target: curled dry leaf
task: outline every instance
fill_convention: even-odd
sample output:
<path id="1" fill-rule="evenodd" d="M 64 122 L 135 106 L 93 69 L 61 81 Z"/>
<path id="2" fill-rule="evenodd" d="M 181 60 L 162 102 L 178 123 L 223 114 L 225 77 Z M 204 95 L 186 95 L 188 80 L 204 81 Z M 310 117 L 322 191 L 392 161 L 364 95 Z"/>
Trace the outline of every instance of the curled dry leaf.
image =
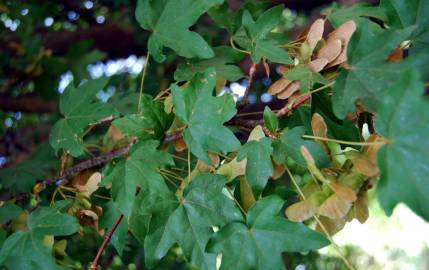
<path id="1" fill-rule="evenodd" d="M 90 176 L 85 185 L 75 185 L 75 188 L 86 197 L 90 197 L 92 193 L 96 191 L 97 190 L 99 186 L 98 185 L 101 181 L 102 176 L 101 173 L 97 172 L 95 173 L 94 173 Z"/>
<path id="2" fill-rule="evenodd" d="M 113 142 L 117 142 L 125 138 L 122 132 L 117 128 L 113 125 L 112 125 L 109 127 L 108 134 L 111 138 Z"/>
<path id="3" fill-rule="evenodd" d="M 358 221 L 362 224 L 365 223 L 369 216 L 368 205 L 368 195 L 366 191 L 358 194 L 358 196 L 353 208 L 354 212 L 354 215 Z"/>
<path id="4" fill-rule="evenodd" d="M 333 194 L 318 208 L 318 213 L 321 215 L 334 219 L 339 219 L 345 217 L 351 207 L 351 203 L 348 202 L 339 197 L 337 194 Z"/>
<path id="5" fill-rule="evenodd" d="M 323 118 L 320 114 L 316 113 L 314 113 L 311 120 L 311 125 L 314 136 L 321 137 L 327 137 L 327 130 L 328 132 L 327 126 Z"/>
<path id="6" fill-rule="evenodd" d="M 387 61 L 391 63 L 394 63 L 399 61 L 403 59 L 404 57 L 404 52 L 402 48 L 396 48 L 388 57 Z"/>
<path id="7" fill-rule="evenodd" d="M 316 213 L 316 209 L 309 200 L 305 200 L 293 204 L 288 207 L 285 211 L 285 214 L 288 219 L 295 222 L 301 222 L 306 220 L 312 217 Z"/>
<path id="8" fill-rule="evenodd" d="M 232 181 L 234 179 L 238 176 L 244 175 L 247 162 L 247 159 L 243 159 L 239 163 L 235 157 L 233 160 L 232 160 L 228 163 L 221 165 L 218 169 L 216 173 L 219 174 L 223 175 L 227 177 L 228 181 Z"/>
<path id="9" fill-rule="evenodd" d="M 317 59 L 327 59 L 329 63 L 330 62 L 331 62 L 337 58 L 340 54 L 342 50 L 342 44 L 341 40 L 337 39 L 334 40 L 332 39 L 327 42 L 325 46 L 320 49 L 317 55 Z"/>
<path id="10" fill-rule="evenodd" d="M 344 185 L 342 185 L 335 181 L 331 181 L 330 185 L 332 189 L 338 197 L 347 202 L 351 203 L 355 202 L 357 198 L 356 194 L 351 188 Z"/>
<path id="11" fill-rule="evenodd" d="M 325 217 L 321 216 L 319 219 L 322 224 L 328 233 L 329 235 L 333 235 L 343 229 L 345 225 L 346 221 L 343 219 L 332 219 Z M 320 225 L 321 224 L 317 224 L 316 229 L 316 231 L 320 232 L 321 234 L 325 234 L 324 229 L 323 231 Z"/>
<path id="12" fill-rule="evenodd" d="M 310 152 L 309 151 L 306 146 L 302 145 L 301 144 L 300 149 L 301 153 L 304 158 L 309 166 L 310 165 L 316 166 L 315 165 L 315 161 Z"/>
<path id="13" fill-rule="evenodd" d="M 317 19 L 317 20 L 313 22 L 313 23 L 310 27 L 307 34 L 306 41 L 305 41 L 308 45 L 312 52 L 312 49 L 313 51 L 317 44 L 320 40 L 321 40 L 323 36 L 325 20 L 323 19 Z"/>
<path id="14" fill-rule="evenodd" d="M 284 164 L 279 164 L 281 165 L 276 164 L 273 160 L 272 162 L 273 166 L 274 171 L 273 169 L 273 174 L 272 179 L 276 180 L 281 177 L 284 173 L 286 168 Z"/>
<path id="15" fill-rule="evenodd" d="M 243 175 L 241 178 L 240 176 L 240 193 L 241 199 L 243 206 L 246 211 L 255 203 L 255 199 L 251 188 L 246 179 Z"/>
<path id="16" fill-rule="evenodd" d="M 307 66 L 311 71 L 316 73 L 321 71 L 328 63 L 328 60 L 324 58 L 321 58 L 313 60 L 307 64 Z"/>
<path id="17" fill-rule="evenodd" d="M 287 78 L 282 77 L 271 85 L 268 90 L 268 94 L 273 95 L 277 94 L 283 91 L 288 85 L 292 83 L 292 81 L 285 79 Z"/>
<path id="18" fill-rule="evenodd" d="M 356 170 L 366 176 L 370 177 L 374 177 L 378 176 L 380 172 L 378 167 L 376 163 L 372 162 L 367 155 L 363 154 L 361 154 L 357 157 L 352 159 L 351 160 Z"/>
<path id="19" fill-rule="evenodd" d="M 183 138 L 181 138 L 179 139 L 174 141 L 175 150 L 178 152 L 180 152 L 184 151 L 187 147 L 185 142 Z"/>
<path id="20" fill-rule="evenodd" d="M 341 25 L 341 26 L 332 32 L 328 35 L 327 42 L 329 42 L 333 40 L 341 40 L 342 50 L 338 57 L 326 67 L 330 67 L 341 64 L 347 60 L 347 47 L 350 39 L 356 29 L 356 25 L 354 21 L 350 20 Z"/>
<path id="21" fill-rule="evenodd" d="M 212 172 L 219 166 L 220 160 L 219 156 L 216 154 L 209 152 L 208 154 L 211 161 L 211 164 L 209 165 L 204 162 L 200 160 L 198 160 L 196 165 L 197 169 L 201 172 Z"/>
<path id="22" fill-rule="evenodd" d="M 282 92 L 277 95 L 278 98 L 281 99 L 286 99 L 288 98 L 298 91 L 300 87 L 300 81 L 292 81 Z"/>
<path id="23" fill-rule="evenodd" d="M 375 145 L 370 145 L 365 147 L 364 150 L 373 164 L 377 164 L 377 155 L 379 150 L 382 146 L 382 144 L 379 144 Z M 380 136 L 375 134 L 373 134 L 368 137 L 367 142 L 382 142 L 384 141 L 383 137 Z"/>

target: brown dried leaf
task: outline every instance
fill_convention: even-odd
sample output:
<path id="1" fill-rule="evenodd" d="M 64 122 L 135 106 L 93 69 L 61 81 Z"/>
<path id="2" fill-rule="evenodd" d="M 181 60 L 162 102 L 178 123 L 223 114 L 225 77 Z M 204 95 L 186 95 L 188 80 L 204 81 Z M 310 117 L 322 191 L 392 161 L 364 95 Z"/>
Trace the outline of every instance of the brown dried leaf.
<path id="1" fill-rule="evenodd" d="M 278 68 L 278 73 L 280 73 L 282 75 L 286 73 L 289 69 L 288 66 L 282 65 L 281 64 Z"/>
<path id="2" fill-rule="evenodd" d="M 255 199 L 251 188 L 247 181 L 246 181 L 245 177 L 240 177 L 240 194 L 243 207 L 246 211 L 255 203 Z"/>
<path id="3" fill-rule="evenodd" d="M 211 164 L 209 165 L 204 162 L 200 160 L 197 161 L 196 168 L 201 172 L 212 172 L 219 166 L 220 160 L 219 156 L 216 154 L 210 152 L 208 153 L 211 160 Z"/>
<path id="4" fill-rule="evenodd" d="M 85 186 L 90 177 L 92 176 L 94 172 L 89 170 L 84 170 L 86 171 L 82 171 L 77 174 L 72 181 L 71 185 L 75 187 L 78 186 Z"/>
<path id="5" fill-rule="evenodd" d="M 306 42 L 311 50 L 312 50 L 316 47 L 317 43 L 321 40 L 323 36 L 325 20 L 323 19 L 317 19 L 317 20 L 313 22 L 313 23 L 310 27 L 307 34 Z"/>
<path id="6" fill-rule="evenodd" d="M 328 63 L 328 60 L 323 58 L 321 58 L 313 60 L 307 64 L 307 66 L 311 71 L 316 73 L 321 71 Z"/>
<path id="7" fill-rule="evenodd" d="M 343 200 L 350 203 L 353 203 L 357 198 L 356 194 L 351 188 L 344 185 L 342 185 L 335 181 L 331 181 L 330 185 L 335 194 Z"/>
<path id="8" fill-rule="evenodd" d="M 300 81 L 292 81 L 282 92 L 277 95 L 278 98 L 281 99 L 286 99 L 293 95 L 293 94 L 299 90 L 300 86 Z"/>
<path id="9" fill-rule="evenodd" d="M 321 137 L 327 137 L 327 130 L 328 132 L 327 126 L 323 118 L 320 114 L 316 113 L 314 113 L 311 120 L 311 125 L 314 136 Z"/>
<path id="10" fill-rule="evenodd" d="M 356 29 L 356 25 L 354 21 L 350 20 L 341 25 L 341 26 L 332 32 L 328 35 L 327 42 L 329 42 L 333 40 L 341 40 L 342 46 L 342 50 L 338 57 L 326 67 L 330 67 L 341 64 L 347 60 L 347 47 L 350 39 Z"/>
<path id="11" fill-rule="evenodd" d="M 334 219 L 339 219 L 345 217 L 351 207 L 351 203 L 348 202 L 340 198 L 337 194 L 332 194 L 318 209 L 318 213 L 321 215 Z"/>
<path id="12" fill-rule="evenodd" d="M 315 167 L 315 161 L 308 149 L 303 145 L 301 145 L 300 148 L 301 153 L 304 158 L 306 161 L 308 165 L 314 165 Z"/>
<path id="13" fill-rule="evenodd" d="M 317 57 L 318 59 L 323 58 L 328 60 L 328 62 L 331 62 L 337 58 L 340 54 L 342 50 L 342 44 L 341 40 L 337 39 L 333 40 L 331 38 L 331 40 L 327 42 L 325 46 L 320 49 L 317 55 Z"/>
<path id="14" fill-rule="evenodd" d="M 269 88 L 267 92 L 269 93 L 267 94 L 273 95 L 277 94 L 283 91 L 288 85 L 292 83 L 292 81 L 286 79 L 286 78 L 283 77 L 273 83 Z"/>
<path id="15" fill-rule="evenodd" d="M 174 141 L 175 150 L 178 152 L 180 152 L 184 151 L 187 147 L 185 142 L 183 138 L 181 138 L 179 139 Z"/>
<path id="16" fill-rule="evenodd" d="M 366 155 L 362 154 L 361 153 L 358 157 L 351 159 L 352 162 L 356 170 L 366 176 L 370 177 L 374 177 L 378 176 L 380 172 L 377 165 L 370 160 Z"/>
<path id="17" fill-rule="evenodd" d="M 90 197 L 92 193 L 96 191 L 97 190 L 99 186 L 98 185 L 101 181 L 102 176 L 101 173 L 97 172 L 95 173 L 94 173 L 90 176 L 85 185 L 75 185 L 75 188 L 80 192 L 87 197 Z"/>
<path id="18" fill-rule="evenodd" d="M 223 175 L 227 177 L 228 181 L 230 181 L 236 178 L 237 176 L 244 175 L 247 162 L 247 159 L 243 159 L 239 163 L 235 157 L 233 160 L 232 160 L 228 163 L 221 165 L 215 173 Z"/>
<path id="19" fill-rule="evenodd" d="M 272 179 L 275 180 L 276 180 L 281 177 L 284 173 L 286 168 L 284 164 L 279 164 L 281 165 L 276 164 L 273 160 L 272 162 L 273 166 L 273 174 Z"/>
<path id="20" fill-rule="evenodd" d="M 344 228 L 346 221 L 343 219 L 331 219 L 323 216 L 319 218 L 320 221 L 328 233 L 331 236 L 338 232 L 342 229 Z M 321 234 L 325 234 L 324 229 L 323 231 L 319 224 L 316 227 L 316 231 L 320 232 Z"/>
<path id="21" fill-rule="evenodd" d="M 365 147 L 364 150 L 373 164 L 377 164 L 377 155 L 379 150 L 382 146 L 382 144 L 378 144 L 380 145 L 370 145 Z M 368 137 L 367 142 L 380 142 L 384 141 L 384 138 L 378 135 L 374 134 L 373 134 Z"/>
<path id="22" fill-rule="evenodd" d="M 387 61 L 391 63 L 394 63 L 399 61 L 403 59 L 404 57 L 404 53 L 403 49 L 399 48 L 396 48 L 388 57 Z"/>
<path id="23" fill-rule="evenodd" d="M 311 203 L 309 200 L 305 200 L 293 204 L 288 207 L 285 211 L 285 214 L 288 219 L 295 222 L 301 222 L 306 220 L 312 217 L 316 213 L 316 209 Z"/>
<path id="24" fill-rule="evenodd" d="M 362 224 L 367 220 L 369 216 L 368 205 L 368 195 L 366 191 L 364 192 L 359 193 L 356 201 L 354 205 L 354 214 L 357 220 Z"/>

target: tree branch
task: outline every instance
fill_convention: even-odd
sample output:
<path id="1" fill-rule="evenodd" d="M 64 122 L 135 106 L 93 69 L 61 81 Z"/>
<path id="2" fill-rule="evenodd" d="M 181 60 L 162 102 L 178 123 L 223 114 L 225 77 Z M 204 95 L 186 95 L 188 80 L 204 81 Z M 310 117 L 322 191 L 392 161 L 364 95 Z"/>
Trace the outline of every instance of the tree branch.
<path id="1" fill-rule="evenodd" d="M 39 113 L 49 113 L 53 112 L 56 108 L 56 103 L 52 101 L 48 101 L 41 98 L 36 94 L 30 93 L 32 94 L 28 94 L 15 97 L 7 96 L 0 96 L 0 109 L 6 111 L 34 112 Z"/>
<path id="2" fill-rule="evenodd" d="M 123 214 L 121 213 L 116 219 L 114 223 L 106 235 L 98 251 L 94 260 L 91 265 L 90 269 L 92 270 L 96 270 L 97 268 L 98 262 L 101 257 L 101 256 L 111 239 L 115 231 L 123 218 Z"/>

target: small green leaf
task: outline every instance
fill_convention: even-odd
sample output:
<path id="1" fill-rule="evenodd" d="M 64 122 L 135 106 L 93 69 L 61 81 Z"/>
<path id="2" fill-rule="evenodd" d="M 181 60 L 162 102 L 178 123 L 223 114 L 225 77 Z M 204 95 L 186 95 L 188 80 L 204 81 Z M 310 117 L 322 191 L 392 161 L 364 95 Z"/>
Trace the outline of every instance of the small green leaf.
<path id="1" fill-rule="evenodd" d="M 377 6 L 370 5 L 366 3 L 356 3 L 351 6 L 341 7 L 334 6 L 330 11 L 327 18 L 334 27 L 337 28 L 344 23 L 350 20 L 354 20 L 357 24 L 358 23 L 364 20 L 369 17 L 376 18 L 381 20 L 385 20 L 386 16 L 385 11 L 381 8 Z"/>
<path id="2" fill-rule="evenodd" d="M 214 67 L 216 71 L 217 77 L 223 78 L 229 81 L 234 81 L 238 80 L 244 76 L 244 75 L 240 68 L 232 63 L 236 63 L 240 61 L 244 56 L 243 54 L 236 51 L 229 47 L 225 46 L 220 46 L 213 49 L 215 53 L 215 57 L 211 59 L 203 60 L 190 60 L 185 63 L 179 64 L 174 74 L 174 79 L 178 81 L 184 81 L 191 80 L 194 75 L 198 72 L 203 72 L 210 67 Z"/>
<path id="3" fill-rule="evenodd" d="M 273 195 L 259 200 L 251 207 L 248 213 L 246 223 L 238 222 L 231 223 L 224 227 L 213 236 L 207 245 L 207 251 L 218 254 L 222 253 L 221 269 L 258 269 L 262 270 L 271 269 L 284 269 L 281 252 L 300 252 L 318 249 L 329 244 L 329 241 L 320 234 L 311 230 L 303 224 L 293 223 L 278 215 L 283 206 L 284 202 L 280 197 Z"/>
<path id="4" fill-rule="evenodd" d="M 213 234 L 212 226 L 222 226 L 229 222 L 242 220 L 242 216 L 238 209 L 230 199 L 225 196 L 222 192 L 226 179 L 222 176 L 213 174 L 208 174 L 204 173 L 196 176 L 184 191 L 183 198 L 179 199 L 172 193 L 144 193 L 138 210 L 136 210 L 140 216 L 150 218 L 150 224 L 146 223 L 147 228 L 141 228 L 147 232 L 147 234 L 144 240 L 145 256 L 146 263 L 148 267 L 154 267 L 159 260 L 166 255 L 168 251 L 174 243 L 178 243 L 182 249 L 185 256 L 189 259 L 191 263 L 201 269 L 215 269 L 215 264 L 216 256 L 205 252 L 205 247 L 209 238 Z"/>
<path id="5" fill-rule="evenodd" d="M 378 163 L 381 173 L 380 180 L 377 186 L 381 204 L 388 215 L 392 213 L 394 206 L 400 202 L 404 202 L 418 214 L 429 221 L 429 210 L 427 206 L 429 202 L 429 182 L 427 177 L 429 173 L 429 167 L 427 163 L 429 144 L 427 137 L 429 126 L 423 119 L 429 119 L 429 100 L 423 96 L 424 86 L 417 71 L 410 72 L 403 73 L 395 86 L 390 88 L 384 98 L 375 122 L 376 130 L 382 135 L 389 139 L 390 143 L 382 147 L 378 154 Z"/>
<path id="6" fill-rule="evenodd" d="M 256 198 L 261 192 L 266 185 L 269 177 L 273 174 L 272 162 L 270 157 L 273 151 L 271 144 L 271 140 L 265 137 L 258 140 L 249 140 L 240 150 L 237 159 L 239 161 L 244 160 L 242 159 L 247 158 L 246 169 L 245 176 L 247 181 L 251 187 Z"/>
<path id="7" fill-rule="evenodd" d="M 320 73 L 316 73 L 312 71 L 305 65 L 298 65 L 292 69 L 288 70 L 286 74 L 284 75 L 287 79 L 288 80 L 292 80 L 290 81 L 296 80 L 300 81 L 300 89 L 303 93 L 307 92 L 312 88 L 315 83 L 325 84 L 329 83 L 329 80 L 325 79 Z"/>
<path id="8" fill-rule="evenodd" d="M 380 6 L 386 13 L 387 17 L 386 22 L 390 27 L 401 28 L 406 28 L 410 26 L 417 25 L 417 27 L 411 36 L 412 44 L 410 51 L 412 53 L 427 53 L 429 49 L 429 15 L 429 0 L 409 0 L 405 1 L 401 0 L 381 0 Z"/>
<path id="9" fill-rule="evenodd" d="M 141 103 L 141 112 L 138 114 L 129 114 L 115 120 L 111 123 L 116 127 L 126 136 L 131 137 L 136 137 L 143 140 L 150 139 L 159 139 L 163 137 L 165 132 L 170 126 L 174 118 L 172 114 L 165 113 L 164 108 L 164 104 L 160 102 L 154 101 L 149 96 L 142 96 Z"/>
<path id="10" fill-rule="evenodd" d="M 0 224 L 2 224 L 10 220 L 17 218 L 23 211 L 20 207 L 12 203 L 8 202 L 5 203 L 5 204 L 0 207 Z"/>
<path id="11" fill-rule="evenodd" d="M 283 131 L 283 134 L 280 140 L 276 140 L 274 143 L 274 151 L 273 155 L 274 161 L 278 164 L 284 163 L 289 155 L 297 164 L 303 167 L 307 167 L 307 164 L 300 151 L 300 146 L 303 145 L 309 150 L 315 160 L 317 167 L 324 167 L 329 166 L 329 161 L 328 157 L 319 144 L 313 141 L 309 140 L 305 140 L 301 137 L 306 133 L 304 127 L 295 127 L 295 128 L 288 130 Z"/>
<path id="12" fill-rule="evenodd" d="M 104 205 L 103 209 L 103 213 L 100 219 L 99 223 L 99 227 L 105 229 L 106 231 L 110 229 L 113 224 L 120 214 L 120 212 L 113 202 L 109 201 L 108 203 Z M 122 221 L 118 226 L 112 236 L 109 243 L 113 245 L 119 255 L 122 256 L 123 250 L 125 245 L 128 226 L 126 221 Z"/>
<path id="13" fill-rule="evenodd" d="M 278 47 L 276 41 L 269 36 L 270 32 L 278 25 L 283 9 L 283 5 L 278 5 L 266 11 L 259 16 L 256 22 L 253 19 L 249 11 L 244 11 L 242 19 L 242 25 L 246 34 L 246 38 L 239 35 L 234 36 L 234 40 L 238 40 L 243 46 L 251 52 L 252 61 L 255 63 L 260 63 L 261 58 L 265 58 L 275 63 L 291 64 L 292 61 L 286 51 Z"/>
<path id="14" fill-rule="evenodd" d="M 212 68 L 203 73 L 198 73 L 183 89 L 176 85 L 172 85 L 173 100 L 176 111 L 176 115 L 187 127 L 183 135 L 185 141 L 191 152 L 200 159 L 208 164 L 211 162 L 208 155 L 207 151 L 226 153 L 230 151 L 237 150 L 240 146 L 240 142 L 229 129 L 222 125 L 234 116 L 236 112 L 235 104 L 231 95 L 227 94 L 217 97 L 213 97 L 213 91 L 216 79 L 216 74 L 213 68 Z"/>
<path id="15" fill-rule="evenodd" d="M 76 157 L 84 153 L 83 135 L 85 127 L 91 124 L 93 124 L 107 117 L 116 117 L 118 114 L 116 110 L 109 104 L 104 103 L 95 100 L 96 93 L 106 86 L 108 80 L 106 77 L 94 80 L 88 81 L 77 88 L 74 88 L 71 83 L 60 97 L 60 112 L 65 117 L 57 122 L 52 129 L 49 140 L 51 145 L 57 153 L 61 149 L 68 151 L 72 156 Z"/>
<path id="16" fill-rule="evenodd" d="M 104 176 L 102 182 L 103 186 L 112 183 L 112 194 L 113 200 L 118 209 L 127 217 L 129 217 L 133 207 L 133 203 L 135 198 L 136 188 L 139 187 L 143 190 L 155 190 L 161 192 L 168 189 L 164 182 L 163 177 L 159 174 L 158 170 L 168 165 L 174 165 L 172 157 L 166 152 L 157 150 L 159 141 L 149 140 L 147 141 L 142 141 L 131 147 L 128 155 L 125 159 L 121 160 L 108 169 L 103 172 Z"/>
<path id="17" fill-rule="evenodd" d="M 56 264 L 52 256 L 52 246 L 47 246 L 44 242 L 45 235 L 62 236 L 73 234 L 79 230 L 79 225 L 76 219 L 69 215 L 60 213 L 55 206 L 52 207 L 42 207 L 37 209 L 31 213 L 27 221 L 27 225 L 30 230 L 25 232 L 23 231 L 18 231 L 9 236 L 5 241 L 0 251 L 0 265 L 7 267 L 9 269 L 29 269 L 33 270 L 44 269 L 63 269 Z"/>
<path id="18" fill-rule="evenodd" d="M 225 0 L 202 0 L 197 2 L 190 0 L 184 0 L 180 1 L 172 0 L 138 0 L 135 15 L 142 28 L 152 31 L 148 45 L 149 51 L 156 61 L 161 62 L 165 60 L 165 55 L 162 54 L 162 48 L 167 47 L 171 48 L 181 56 L 188 58 L 210 58 L 214 56 L 213 51 L 204 39 L 198 33 L 188 30 L 198 19 L 198 18 L 212 7 L 216 5 L 222 4 Z"/>
<path id="19" fill-rule="evenodd" d="M 270 132 L 275 133 L 278 128 L 278 119 L 275 113 L 271 111 L 271 109 L 267 106 L 266 106 L 263 113 L 264 123 L 267 128 Z"/>

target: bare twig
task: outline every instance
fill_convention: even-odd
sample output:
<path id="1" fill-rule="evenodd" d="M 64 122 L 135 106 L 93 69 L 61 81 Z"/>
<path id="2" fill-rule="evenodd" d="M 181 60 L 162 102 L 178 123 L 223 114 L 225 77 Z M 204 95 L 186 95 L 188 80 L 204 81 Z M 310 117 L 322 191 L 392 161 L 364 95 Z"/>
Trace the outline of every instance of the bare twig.
<path id="1" fill-rule="evenodd" d="M 92 270 L 96 270 L 97 268 L 98 262 L 103 252 L 109 243 L 115 231 L 123 218 L 123 214 L 120 214 L 116 219 L 114 223 L 106 235 L 97 253 L 95 258 L 92 263 L 90 269 Z"/>
<path id="2" fill-rule="evenodd" d="M 245 92 L 241 101 L 238 105 L 240 107 L 244 106 L 248 104 L 248 95 L 250 91 L 251 87 L 253 83 L 254 76 L 256 71 L 256 65 L 257 64 L 253 63 L 249 70 L 249 77 L 248 84 L 247 84 Z"/>

